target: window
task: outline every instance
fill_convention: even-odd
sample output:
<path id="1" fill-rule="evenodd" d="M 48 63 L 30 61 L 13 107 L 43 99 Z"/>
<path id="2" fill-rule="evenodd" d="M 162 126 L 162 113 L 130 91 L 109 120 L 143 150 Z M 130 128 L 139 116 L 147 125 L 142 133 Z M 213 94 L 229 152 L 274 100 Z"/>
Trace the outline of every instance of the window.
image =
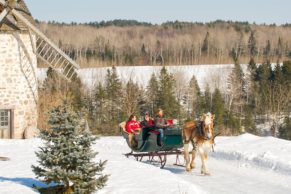
<path id="1" fill-rule="evenodd" d="M 0 110 L 0 127 L 8 127 L 9 125 L 9 110 Z"/>

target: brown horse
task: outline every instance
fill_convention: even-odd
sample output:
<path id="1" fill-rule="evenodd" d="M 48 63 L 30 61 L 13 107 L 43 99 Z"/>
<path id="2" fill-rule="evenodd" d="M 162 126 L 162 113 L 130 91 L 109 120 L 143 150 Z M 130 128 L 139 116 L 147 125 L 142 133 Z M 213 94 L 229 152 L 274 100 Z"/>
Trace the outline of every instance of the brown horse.
<path id="1" fill-rule="evenodd" d="M 215 115 L 210 114 L 212 113 L 206 113 L 208 114 L 203 114 L 202 119 L 201 121 L 192 121 L 185 123 L 185 124 L 182 130 L 182 134 L 184 143 L 184 155 L 186 162 L 186 171 L 190 172 L 194 167 L 195 169 L 195 160 L 196 152 L 197 150 L 199 154 L 201 159 L 202 164 L 201 169 L 201 174 L 208 175 L 210 175 L 205 163 L 208 158 L 208 154 L 211 150 L 214 143 L 214 138 L 218 135 L 214 136 L 213 131 L 214 133 L 214 121 Z M 191 142 L 193 147 L 192 152 L 192 158 L 190 163 L 189 148 L 189 143 Z"/>

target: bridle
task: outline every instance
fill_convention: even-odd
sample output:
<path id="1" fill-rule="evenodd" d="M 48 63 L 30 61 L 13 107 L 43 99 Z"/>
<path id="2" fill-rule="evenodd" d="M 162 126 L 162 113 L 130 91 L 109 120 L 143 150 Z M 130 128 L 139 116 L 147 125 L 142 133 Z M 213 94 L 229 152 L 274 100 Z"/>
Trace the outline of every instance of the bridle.
<path id="1" fill-rule="evenodd" d="M 205 121 L 203 121 L 201 122 L 202 128 L 203 132 L 204 130 L 204 135 L 203 139 L 206 140 L 211 140 L 213 137 L 212 133 L 213 135 L 214 123 L 212 126 L 213 121 L 212 119 L 212 121 L 206 124 Z M 211 137 L 207 137 L 209 136 L 207 135 L 211 130 Z M 206 132 L 206 126 L 208 130 L 208 132 Z"/>

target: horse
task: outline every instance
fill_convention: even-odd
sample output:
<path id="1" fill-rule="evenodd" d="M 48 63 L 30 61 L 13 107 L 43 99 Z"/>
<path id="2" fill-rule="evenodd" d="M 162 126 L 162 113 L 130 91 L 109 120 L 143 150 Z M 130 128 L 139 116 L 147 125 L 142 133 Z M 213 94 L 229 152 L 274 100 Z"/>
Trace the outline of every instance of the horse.
<path id="1" fill-rule="evenodd" d="M 214 144 L 214 140 L 217 135 L 214 135 L 214 123 L 215 115 L 210 114 L 212 113 L 206 113 L 208 114 L 203 114 L 201 121 L 194 121 L 186 122 L 184 125 L 182 129 L 182 135 L 184 146 L 184 155 L 186 163 L 186 171 L 190 172 L 191 170 L 195 168 L 195 160 L 196 152 L 197 150 L 199 154 L 201 159 L 202 164 L 201 169 L 201 174 L 206 175 L 210 175 L 205 163 L 208 158 L 208 154 L 211 150 L 212 149 Z M 192 152 L 192 158 L 190 163 L 190 161 L 189 150 L 188 152 L 190 142 L 191 142 L 193 147 Z"/>

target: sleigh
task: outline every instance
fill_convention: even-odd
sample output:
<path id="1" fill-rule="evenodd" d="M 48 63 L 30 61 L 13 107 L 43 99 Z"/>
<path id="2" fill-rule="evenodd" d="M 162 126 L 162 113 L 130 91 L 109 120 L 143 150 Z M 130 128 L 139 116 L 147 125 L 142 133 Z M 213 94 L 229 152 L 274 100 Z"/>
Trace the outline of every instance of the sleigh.
<path id="1" fill-rule="evenodd" d="M 136 143 L 136 146 L 132 147 L 129 141 L 128 134 L 121 124 L 121 127 L 122 134 L 127 143 L 127 144 L 132 151 L 129 153 L 125 154 L 126 158 L 132 156 L 136 158 L 136 160 L 141 161 L 146 157 L 150 163 L 156 163 L 156 162 L 160 163 L 162 169 L 165 165 L 167 160 L 167 155 L 176 155 L 176 164 L 179 165 L 179 155 L 183 154 L 181 150 L 183 144 L 181 132 L 181 128 L 177 125 L 172 125 L 164 130 L 164 138 L 159 142 L 159 133 L 154 128 L 142 129 L 140 133 L 135 135 L 134 139 Z"/>

